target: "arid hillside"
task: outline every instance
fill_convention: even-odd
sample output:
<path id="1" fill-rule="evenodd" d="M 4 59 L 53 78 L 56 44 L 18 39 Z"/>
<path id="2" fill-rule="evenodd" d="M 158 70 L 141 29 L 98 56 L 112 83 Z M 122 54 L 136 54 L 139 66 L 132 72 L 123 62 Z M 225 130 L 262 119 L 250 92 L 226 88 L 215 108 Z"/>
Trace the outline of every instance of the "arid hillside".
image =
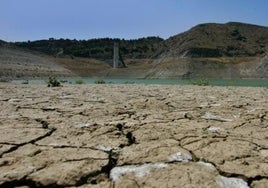
<path id="1" fill-rule="evenodd" d="M 168 40 L 164 41 L 164 46 L 161 52 L 161 57 L 165 56 L 172 57 L 242 57 L 263 56 L 267 52 L 268 48 L 268 27 L 264 27 L 260 26 L 234 22 L 230 22 L 225 24 L 216 24 L 212 23 L 206 24 L 201 24 L 194 27 L 188 31 L 169 38 Z"/>
<path id="2" fill-rule="evenodd" d="M 267 56 L 268 52 L 268 28 L 266 27 L 240 23 L 231 22 L 226 24 L 201 24 L 192 28 L 188 31 L 172 37 L 163 42 L 158 52 L 157 60 L 155 61 L 155 65 L 151 70 L 148 77 L 183 77 L 187 78 L 191 77 L 236 78 L 255 78 L 268 77 L 268 60 Z"/>
<path id="3" fill-rule="evenodd" d="M 52 39 L 45 40 L 22 42 L 8 43 L 0 40 L 0 76 L 16 77 L 35 76 L 49 76 L 53 75 L 60 76 L 108 77 L 117 78 L 226 78 L 268 78 L 268 27 L 232 22 L 224 24 L 211 23 L 198 25 L 187 31 L 164 40 L 158 37 L 150 37 L 133 40 L 115 39 L 96 39 L 86 40 Z M 120 52 L 127 65 L 127 68 L 119 69 L 114 69 L 111 67 L 113 55 L 112 51 L 114 42 L 120 43 Z"/>
<path id="4" fill-rule="evenodd" d="M 11 78 L 34 77 L 38 77 L 55 76 L 53 75 L 62 76 L 69 76 L 73 75 L 73 73 L 62 66 L 53 61 L 49 61 L 47 57 L 45 56 L 42 57 L 39 53 L 36 54 L 32 52 L 25 50 L 7 46 L 4 45 L 0 46 L 0 77 L 3 78 Z"/>

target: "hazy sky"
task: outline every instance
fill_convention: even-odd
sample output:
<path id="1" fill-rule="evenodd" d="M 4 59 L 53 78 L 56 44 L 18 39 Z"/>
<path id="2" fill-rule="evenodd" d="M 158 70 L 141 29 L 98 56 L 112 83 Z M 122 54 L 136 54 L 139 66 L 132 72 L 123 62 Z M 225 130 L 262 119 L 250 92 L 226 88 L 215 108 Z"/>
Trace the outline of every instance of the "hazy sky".
<path id="1" fill-rule="evenodd" d="M 8 41 L 21 41 L 54 38 L 84 39 L 110 37 L 111 38 L 119 38 L 132 39 L 150 36 L 159 36 L 163 38 L 167 38 L 173 35 L 183 32 L 200 23 L 214 22 L 219 23 L 223 23 L 231 21 L 243 22 L 261 25 L 268 26 L 268 0 L 0 0 L 0 39 Z"/>

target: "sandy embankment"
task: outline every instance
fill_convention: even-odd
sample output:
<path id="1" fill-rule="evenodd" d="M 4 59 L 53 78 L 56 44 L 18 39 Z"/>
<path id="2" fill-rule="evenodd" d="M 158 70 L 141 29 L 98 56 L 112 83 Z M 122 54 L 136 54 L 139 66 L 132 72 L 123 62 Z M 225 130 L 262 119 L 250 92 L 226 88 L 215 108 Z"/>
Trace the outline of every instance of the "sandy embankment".
<path id="1" fill-rule="evenodd" d="M 0 187 L 8 187 L 28 185 L 29 187 L 40 186 L 108 187 L 226 187 L 268 187 L 268 88 L 213 87 L 140 85 L 66 85 L 60 88 L 49 88 L 44 85 L 24 85 L 5 83 L 0 83 L 0 177 Z"/>

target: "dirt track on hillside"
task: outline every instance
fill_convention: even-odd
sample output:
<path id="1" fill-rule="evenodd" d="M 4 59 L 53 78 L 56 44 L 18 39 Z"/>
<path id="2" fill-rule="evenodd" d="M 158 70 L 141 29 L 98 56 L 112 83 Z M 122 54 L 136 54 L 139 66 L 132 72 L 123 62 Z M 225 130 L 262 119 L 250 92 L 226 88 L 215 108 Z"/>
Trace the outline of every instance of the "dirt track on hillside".
<path id="1" fill-rule="evenodd" d="M 49 186 L 62 187 L 66 186 L 75 187 L 243 187 L 263 188 L 268 186 L 268 88 L 175 86 L 145 85 L 67 85 L 57 88 L 49 88 L 44 85 L 26 85 L 6 83 L 0 83 L 0 187 L 24 186 L 29 187 Z"/>

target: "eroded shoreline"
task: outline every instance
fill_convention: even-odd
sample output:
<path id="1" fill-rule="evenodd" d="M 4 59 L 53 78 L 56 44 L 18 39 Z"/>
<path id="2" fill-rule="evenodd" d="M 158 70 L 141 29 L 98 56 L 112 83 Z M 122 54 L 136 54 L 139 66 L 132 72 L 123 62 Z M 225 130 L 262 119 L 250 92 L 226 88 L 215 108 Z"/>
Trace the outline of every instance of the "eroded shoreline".
<path id="1" fill-rule="evenodd" d="M 25 85 L 9 83 L 0 83 L 0 103 L 1 107 L 0 122 L 0 187 L 26 185 L 30 187 L 47 186 L 102 187 L 123 187 L 127 185 L 134 187 L 175 187 L 179 185 L 183 187 L 191 186 L 196 187 L 222 187 L 228 185 L 236 185 L 242 187 L 268 187 L 268 88 L 230 87 L 215 87 L 152 85 L 71 85 L 67 84 L 58 88 L 49 88 L 44 85 Z"/>

